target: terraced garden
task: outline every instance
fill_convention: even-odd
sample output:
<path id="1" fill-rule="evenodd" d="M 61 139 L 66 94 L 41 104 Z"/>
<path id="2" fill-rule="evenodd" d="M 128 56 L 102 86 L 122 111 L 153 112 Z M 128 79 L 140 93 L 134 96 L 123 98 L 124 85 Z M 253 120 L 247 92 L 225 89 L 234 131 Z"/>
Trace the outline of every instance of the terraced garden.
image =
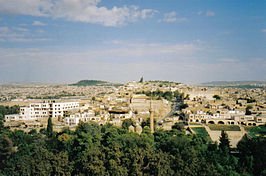
<path id="1" fill-rule="evenodd" d="M 220 130 L 229 131 L 240 131 L 240 127 L 236 125 L 222 125 L 210 124 L 208 125 L 211 130 L 214 131 L 222 131 Z"/>
<path id="2" fill-rule="evenodd" d="M 191 129 L 198 135 L 202 137 L 207 138 L 208 140 L 212 140 L 211 139 L 208 133 L 204 127 L 192 127 Z"/>
<path id="3" fill-rule="evenodd" d="M 245 127 L 245 129 L 248 133 L 249 131 L 249 135 L 252 137 L 255 137 L 260 135 L 265 136 L 266 136 L 266 126 L 258 126 L 254 127 Z"/>

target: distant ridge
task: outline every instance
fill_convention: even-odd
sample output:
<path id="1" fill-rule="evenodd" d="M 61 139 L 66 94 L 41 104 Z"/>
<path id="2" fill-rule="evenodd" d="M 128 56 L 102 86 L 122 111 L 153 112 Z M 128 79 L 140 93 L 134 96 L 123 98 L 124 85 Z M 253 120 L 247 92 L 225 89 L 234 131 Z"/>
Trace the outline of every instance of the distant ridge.
<path id="1" fill-rule="evenodd" d="M 106 81 L 98 80 L 80 80 L 79 82 L 72 84 L 68 84 L 71 86 L 120 86 L 124 84 L 112 83 Z"/>
<path id="2" fill-rule="evenodd" d="M 199 84 L 202 85 L 207 86 L 222 87 L 226 87 L 243 88 L 265 88 L 266 86 L 266 81 L 213 81 L 211 82 L 207 82 Z"/>
<path id="3" fill-rule="evenodd" d="M 266 84 L 266 81 L 213 81 L 209 82 L 201 83 L 201 85 L 216 85 L 231 84 Z"/>

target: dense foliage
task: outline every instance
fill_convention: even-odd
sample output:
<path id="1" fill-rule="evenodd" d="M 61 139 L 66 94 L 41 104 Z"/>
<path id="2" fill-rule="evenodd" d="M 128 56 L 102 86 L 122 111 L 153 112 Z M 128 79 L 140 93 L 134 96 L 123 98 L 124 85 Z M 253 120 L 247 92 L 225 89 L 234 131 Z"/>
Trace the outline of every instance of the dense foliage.
<path id="1" fill-rule="evenodd" d="M 27 99 L 59 99 L 63 97 L 77 96 L 75 95 L 77 94 L 72 94 L 64 92 L 63 93 L 52 96 L 37 96 L 33 97 L 31 96 L 27 96 Z"/>
<path id="2" fill-rule="evenodd" d="M 217 99 L 215 100 L 220 100 L 222 98 L 218 95 L 214 95 L 213 98 Z"/>
<path id="3" fill-rule="evenodd" d="M 4 106 L 0 105 L 0 130 L 3 129 L 3 124 L 5 116 L 6 115 L 11 114 L 15 114 L 19 113 L 19 111 L 20 107 L 18 106 L 14 106 L 8 107 L 10 106 Z"/>
<path id="4" fill-rule="evenodd" d="M 177 91 L 171 92 L 173 91 L 162 91 L 158 89 L 155 91 L 144 91 L 136 92 L 136 94 L 145 94 L 146 96 L 153 97 L 153 99 L 157 99 L 159 100 L 163 98 L 169 101 L 171 101 L 175 98 L 177 100 L 183 100 L 183 94 L 181 94 Z"/>
<path id="5" fill-rule="evenodd" d="M 261 175 L 265 174 L 265 138 L 261 137 L 251 139 L 246 137 L 238 145 L 239 154 L 235 156 L 231 154 L 226 133 L 221 136 L 221 145 L 206 142 L 209 141 L 203 137 L 195 135 L 185 135 L 184 128 L 178 125 L 170 131 L 156 131 L 151 135 L 149 128 L 145 127 L 141 135 L 130 132 L 124 129 L 115 127 L 109 124 L 102 126 L 92 123 L 81 123 L 75 131 L 71 131 L 67 128 L 58 133 L 49 134 L 51 129 L 48 127 L 48 133 L 43 130 L 38 134 L 35 129 L 27 133 L 20 131 L 16 131 L 12 132 L 7 129 L 1 130 L 0 139 L 0 175 L 41 175 L 45 176 L 50 175 L 209 175 Z"/>

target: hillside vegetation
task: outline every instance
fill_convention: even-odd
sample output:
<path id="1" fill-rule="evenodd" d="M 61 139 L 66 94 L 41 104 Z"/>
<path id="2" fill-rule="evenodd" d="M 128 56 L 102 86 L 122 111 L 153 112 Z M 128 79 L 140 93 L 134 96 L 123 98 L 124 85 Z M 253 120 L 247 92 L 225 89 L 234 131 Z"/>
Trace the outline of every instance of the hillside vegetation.
<path id="1" fill-rule="evenodd" d="M 82 80 L 78 82 L 73 84 L 69 84 L 72 86 L 119 86 L 123 84 L 111 83 L 106 81 L 98 80 Z"/>
<path id="2" fill-rule="evenodd" d="M 108 124 L 101 126 L 94 123 L 80 123 L 73 132 L 66 128 L 60 132 L 53 132 L 51 119 L 46 129 L 41 129 L 39 133 L 34 129 L 27 133 L 20 130 L 11 131 L 7 128 L 0 131 L 0 175 L 40 175 L 44 176 L 55 175 L 123 175 L 173 175 L 181 176 L 185 175 L 196 176 L 210 175 L 215 176 L 265 175 L 266 171 L 265 164 L 265 145 L 266 139 L 260 136 L 252 138 L 246 137 L 241 140 L 236 149 L 239 154 L 235 155 L 229 151 L 231 151 L 227 134 L 224 132 L 221 133 L 220 144 L 209 142 L 206 132 L 201 129 L 194 129 L 198 135 L 185 135 L 185 130 L 182 128 L 175 128 L 169 131 L 156 130 L 154 134 L 151 134 L 149 129 L 146 125 L 140 135 Z"/>

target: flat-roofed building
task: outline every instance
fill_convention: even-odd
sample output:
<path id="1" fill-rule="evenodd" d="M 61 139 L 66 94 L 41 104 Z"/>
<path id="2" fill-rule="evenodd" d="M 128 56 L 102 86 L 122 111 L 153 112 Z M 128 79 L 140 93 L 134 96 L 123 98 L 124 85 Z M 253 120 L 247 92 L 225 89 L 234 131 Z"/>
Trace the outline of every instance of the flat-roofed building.
<path id="1" fill-rule="evenodd" d="M 19 114 L 7 115 L 6 114 L 5 119 L 8 123 L 8 121 L 23 120 L 33 120 L 42 118 L 46 118 L 50 117 L 53 118 L 57 118 L 64 117 L 64 115 L 66 111 L 75 109 L 79 108 L 79 103 L 77 102 L 57 102 L 54 100 L 46 100 L 40 103 L 30 103 L 29 107 L 22 107 L 20 108 L 20 112 Z"/>

